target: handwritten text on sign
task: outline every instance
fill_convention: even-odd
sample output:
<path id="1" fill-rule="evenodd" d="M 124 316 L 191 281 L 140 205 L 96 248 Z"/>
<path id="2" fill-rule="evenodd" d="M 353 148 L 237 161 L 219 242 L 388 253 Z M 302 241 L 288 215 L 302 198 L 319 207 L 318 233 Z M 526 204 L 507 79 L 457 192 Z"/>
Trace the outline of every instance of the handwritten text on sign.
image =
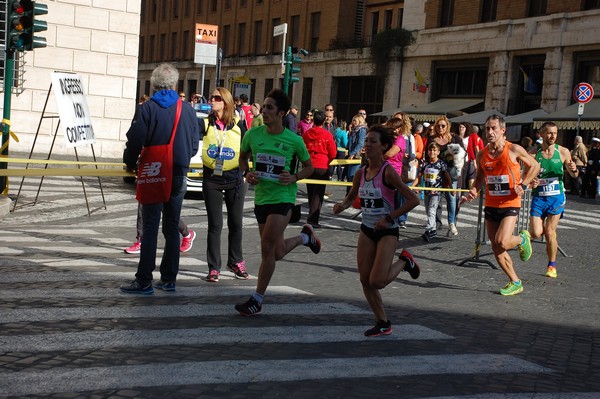
<path id="1" fill-rule="evenodd" d="M 62 130 L 64 134 L 66 147 L 75 147 L 87 144 L 93 144 L 95 141 L 95 136 L 92 125 L 89 109 L 84 91 L 84 87 L 80 77 L 76 74 L 60 73 L 52 73 L 52 80 L 53 89 L 57 102 Z"/>

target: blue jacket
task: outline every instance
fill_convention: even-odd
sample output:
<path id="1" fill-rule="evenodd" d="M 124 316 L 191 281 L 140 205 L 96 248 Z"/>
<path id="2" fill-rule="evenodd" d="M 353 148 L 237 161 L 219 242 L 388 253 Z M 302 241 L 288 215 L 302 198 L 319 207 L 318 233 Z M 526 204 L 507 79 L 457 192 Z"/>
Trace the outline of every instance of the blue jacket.
<path id="1" fill-rule="evenodd" d="M 163 90 L 154 94 L 151 99 L 138 107 L 131 125 L 126 135 L 127 139 L 126 147 L 123 156 L 123 160 L 129 170 L 135 170 L 140 153 L 144 146 L 163 145 L 169 142 L 175 119 L 176 109 L 176 103 L 179 99 L 178 93 L 172 90 Z M 178 126 L 173 145 L 173 176 L 187 176 L 191 157 L 197 153 L 199 146 L 199 129 L 195 111 L 188 102 L 183 102 Z"/>

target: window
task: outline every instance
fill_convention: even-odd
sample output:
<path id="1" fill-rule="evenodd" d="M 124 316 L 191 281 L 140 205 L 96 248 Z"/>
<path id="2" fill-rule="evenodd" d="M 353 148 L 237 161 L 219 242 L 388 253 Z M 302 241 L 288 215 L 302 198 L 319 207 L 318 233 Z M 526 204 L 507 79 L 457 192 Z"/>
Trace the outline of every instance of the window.
<path id="1" fill-rule="evenodd" d="M 171 37 L 171 60 L 177 60 L 179 59 L 178 54 L 177 32 L 172 32 Z"/>
<path id="2" fill-rule="evenodd" d="M 488 62 L 489 63 L 487 59 L 472 60 L 435 64 L 434 71 L 435 92 L 432 98 L 436 99 L 446 97 L 481 97 L 485 96 L 487 84 Z"/>
<path id="3" fill-rule="evenodd" d="M 211 0 L 211 12 L 217 12 L 217 0 Z"/>
<path id="4" fill-rule="evenodd" d="M 515 79 L 516 85 L 513 90 L 508 103 L 508 111 L 512 114 L 522 113 L 534 110 L 540 108 L 543 83 L 545 56 L 541 55 L 531 55 L 517 58 L 515 63 L 516 67 L 512 72 Z"/>
<path id="5" fill-rule="evenodd" d="M 320 16 L 321 16 L 320 12 L 316 12 L 311 14 L 311 25 L 310 23 L 311 31 L 310 52 L 318 52 L 318 47 L 320 32 Z"/>
<path id="6" fill-rule="evenodd" d="M 272 37 L 271 50 L 271 54 L 276 54 L 280 52 L 281 52 L 282 46 L 282 35 L 278 35 L 280 36 L 274 36 Z M 280 18 L 273 18 L 272 20 L 272 24 L 271 33 L 275 26 L 277 26 L 281 24 L 281 22 Z"/>
<path id="7" fill-rule="evenodd" d="M 263 0 L 257 0 L 257 4 L 263 4 Z"/>
<path id="8" fill-rule="evenodd" d="M 203 14 L 203 10 L 204 0 L 196 0 L 196 15 L 201 15 Z"/>
<path id="9" fill-rule="evenodd" d="M 232 8 L 232 0 L 225 0 L 225 9 L 229 10 L 230 9 Z"/>
<path id="10" fill-rule="evenodd" d="M 313 78 L 304 77 L 302 80 L 302 88 L 301 109 L 302 113 L 300 117 L 301 119 L 305 115 L 307 111 L 311 109 L 312 102 L 312 98 Z"/>
<path id="11" fill-rule="evenodd" d="M 247 7 L 247 0 L 240 0 L 240 8 L 244 8 Z"/>
<path id="12" fill-rule="evenodd" d="M 600 0 L 585 0 L 584 3 L 584 10 L 587 10 L 596 9 L 600 8 Z"/>
<path id="13" fill-rule="evenodd" d="M 529 0 L 528 14 L 528 18 L 529 17 L 543 16 L 546 15 L 547 1 L 548 0 Z"/>
<path id="14" fill-rule="evenodd" d="M 179 1 L 177 0 L 172 0 L 172 11 L 173 19 L 178 19 L 179 11 Z"/>
<path id="15" fill-rule="evenodd" d="M 146 13 L 147 1 L 145 0 L 143 0 L 141 4 L 140 19 L 140 21 L 142 24 L 146 22 Z"/>
<path id="16" fill-rule="evenodd" d="M 265 89 L 263 97 L 266 98 L 269 92 L 273 89 L 274 81 L 272 78 L 268 78 L 270 79 L 265 79 Z"/>
<path id="17" fill-rule="evenodd" d="M 152 22 L 156 22 L 157 20 L 157 0 L 152 0 L 152 11 L 151 9 L 152 15 Z"/>
<path id="18" fill-rule="evenodd" d="M 392 29 L 392 24 L 393 10 L 385 10 L 384 15 L 384 30 L 387 30 Z"/>
<path id="19" fill-rule="evenodd" d="M 183 32 L 183 41 L 182 46 L 183 50 L 182 59 L 187 60 L 190 49 L 190 32 L 191 31 L 187 30 Z"/>
<path id="20" fill-rule="evenodd" d="M 146 61 L 145 60 L 144 56 L 145 56 L 144 50 L 145 41 L 145 37 L 141 36 L 139 42 L 139 60 L 142 62 Z"/>
<path id="21" fill-rule="evenodd" d="M 400 8 L 396 11 L 398 11 L 397 16 L 397 28 L 402 28 L 403 24 L 403 13 L 404 9 L 402 8 Z"/>
<path id="22" fill-rule="evenodd" d="M 223 57 L 227 57 L 229 55 L 229 51 L 230 31 L 230 25 L 224 25 L 223 28 L 222 46 L 223 52 Z"/>
<path id="23" fill-rule="evenodd" d="M 302 47 L 300 42 L 299 44 L 300 36 L 299 38 L 300 22 L 300 15 L 296 15 L 291 17 L 290 25 L 290 42 L 293 48 L 294 47 Z"/>
<path id="24" fill-rule="evenodd" d="M 151 35 L 149 39 L 148 50 L 148 55 L 147 62 L 154 62 L 155 60 L 155 54 L 154 52 L 156 47 L 155 46 L 155 35 Z"/>
<path id="25" fill-rule="evenodd" d="M 241 22 L 238 26 L 237 48 L 237 55 L 239 56 L 246 55 L 247 52 L 245 50 L 246 24 Z"/>
<path id="26" fill-rule="evenodd" d="M 164 34 L 160 34 L 159 49 L 159 59 L 160 61 L 164 61 L 166 58 L 166 37 L 167 35 L 163 33 Z"/>
<path id="27" fill-rule="evenodd" d="M 191 4 L 191 0 L 184 0 L 184 17 L 189 17 L 190 15 Z"/>
<path id="28" fill-rule="evenodd" d="M 376 11 L 371 13 L 371 23 L 370 27 L 371 37 L 372 38 L 378 33 L 379 17 L 379 12 Z"/>
<path id="29" fill-rule="evenodd" d="M 440 21 L 440 26 L 443 27 L 447 26 L 451 26 L 453 22 L 454 4 L 454 0 L 442 0 L 441 4 Z"/>
<path id="30" fill-rule="evenodd" d="M 167 19 L 168 11 L 168 7 L 167 9 L 168 3 L 168 2 L 163 0 L 161 3 L 161 20 L 165 20 Z"/>
<path id="31" fill-rule="evenodd" d="M 253 53 L 256 55 L 262 54 L 261 44 L 262 32 L 262 21 L 255 21 L 254 26 L 254 34 Z"/>
<path id="32" fill-rule="evenodd" d="M 496 21 L 497 5 L 498 0 L 483 0 L 482 5 L 481 22 L 485 22 Z"/>

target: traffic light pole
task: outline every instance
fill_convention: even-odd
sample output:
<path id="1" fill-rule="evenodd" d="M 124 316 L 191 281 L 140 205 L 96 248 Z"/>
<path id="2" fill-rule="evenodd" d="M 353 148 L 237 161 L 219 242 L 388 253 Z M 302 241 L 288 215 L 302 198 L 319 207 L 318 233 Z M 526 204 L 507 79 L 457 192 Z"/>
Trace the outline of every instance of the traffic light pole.
<path id="1" fill-rule="evenodd" d="M 2 126 L 2 136 L 1 155 L 5 157 L 8 156 L 9 143 L 10 137 L 10 125 L 11 103 L 12 91 L 14 72 L 14 51 L 7 49 L 5 52 L 5 58 L 4 93 L 4 102 Z M 4 176 L 0 176 L 0 194 L 8 197 L 8 177 Z M 7 169 L 7 162 L 0 162 L 0 169 Z"/>

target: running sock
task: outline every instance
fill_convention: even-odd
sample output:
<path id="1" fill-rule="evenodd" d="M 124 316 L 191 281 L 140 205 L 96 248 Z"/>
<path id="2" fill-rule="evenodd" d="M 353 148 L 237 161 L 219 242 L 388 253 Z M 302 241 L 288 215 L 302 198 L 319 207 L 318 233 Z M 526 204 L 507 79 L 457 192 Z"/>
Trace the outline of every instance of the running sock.
<path id="1" fill-rule="evenodd" d="M 548 263 L 548 267 L 554 267 L 556 266 L 556 262 L 555 261 L 551 261 Z"/>
<path id="2" fill-rule="evenodd" d="M 300 236 L 302 240 L 303 245 L 307 245 L 309 241 L 309 237 L 308 235 L 304 233 L 300 233 Z"/>
<path id="3" fill-rule="evenodd" d="M 519 280 L 515 282 L 512 282 L 517 285 L 521 285 L 522 281 L 520 280 Z"/>
<path id="4" fill-rule="evenodd" d="M 265 296 L 260 294 L 256 292 L 251 296 L 260 304 L 262 304 L 264 297 Z"/>
<path id="5" fill-rule="evenodd" d="M 521 235 L 521 244 L 519 245 L 523 245 L 525 242 L 525 235 Z"/>

